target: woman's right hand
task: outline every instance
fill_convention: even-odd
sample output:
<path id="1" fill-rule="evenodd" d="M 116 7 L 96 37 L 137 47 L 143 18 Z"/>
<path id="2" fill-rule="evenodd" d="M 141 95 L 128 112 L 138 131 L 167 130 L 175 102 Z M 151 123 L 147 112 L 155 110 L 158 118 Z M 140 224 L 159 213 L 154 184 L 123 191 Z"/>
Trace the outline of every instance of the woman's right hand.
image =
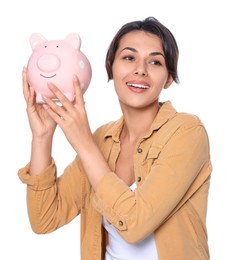
<path id="1" fill-rule="evenodd" d="M 42 104 L 38 104 L 36 103 L 35 92 L 33 88 L 29 85 L 27 78 L 27 70 L 24 66 L 22 73 L 23 94 L 27 105 L 27 113 L 29 122 L 33 137 L 40 138 L 48 137 L 52 137 L 54 133 L 57 124 L 56 123 L 48 114 L 45 110 Z"/>

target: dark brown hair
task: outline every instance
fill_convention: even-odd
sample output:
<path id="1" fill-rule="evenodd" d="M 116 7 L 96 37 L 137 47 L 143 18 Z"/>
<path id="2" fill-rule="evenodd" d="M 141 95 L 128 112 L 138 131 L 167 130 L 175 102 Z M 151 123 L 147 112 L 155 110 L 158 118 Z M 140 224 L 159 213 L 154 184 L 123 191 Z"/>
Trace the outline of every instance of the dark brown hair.
<path id="1" fill-rule="evenodd" d="M 167 28 L 162 24 L 154 17 L 148 17 L 145 19 L 140 21 L 136 21 L 130 22 L 122 26 L 116 34 L 113 39 L 108 49 L 105 62 L 105 66 L 107 71 L 108 79 L 109 80 L 113 79 L 112 68 L 113 63 L 115 58 L 115 55 L 122 37 L 129 32 L 137 30 L 151 33 L 159 37 L 162 43 L 167 69 L 169 73 L 177 84 L 179 81 L 177 69 L 178 60 L 179 52 L 177 44 L 175 39 L 173 35 L 168 28 Z"/>

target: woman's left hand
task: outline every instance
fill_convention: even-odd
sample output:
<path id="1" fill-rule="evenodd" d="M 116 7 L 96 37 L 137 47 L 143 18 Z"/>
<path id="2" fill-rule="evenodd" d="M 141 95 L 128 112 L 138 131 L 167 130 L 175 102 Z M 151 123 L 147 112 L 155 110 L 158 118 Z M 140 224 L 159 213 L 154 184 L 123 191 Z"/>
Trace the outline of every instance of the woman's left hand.
<path id="1" fill-rule="evenodd" d="M 77 153 L 79 153 L 79 149 L 83 146 L 87 147 L 93 139 L 89 124 L 85 107 L 85 103 L 83 98 L 83 94 L 80 86 L 78 78 L 75 76 L 73 79 L 73 83 L 75 91 L 75 100 L 73 104 L 67 98 L 54 84 L 49 83 L 49 88 L 55 95 L 58 99 L 62 105 L 57 104 L 50 99 L 44 96 L 45 103 L 44 108 L 48 113 L 55 121 L 61 128 L 70 144 L 74 148 Z"/>

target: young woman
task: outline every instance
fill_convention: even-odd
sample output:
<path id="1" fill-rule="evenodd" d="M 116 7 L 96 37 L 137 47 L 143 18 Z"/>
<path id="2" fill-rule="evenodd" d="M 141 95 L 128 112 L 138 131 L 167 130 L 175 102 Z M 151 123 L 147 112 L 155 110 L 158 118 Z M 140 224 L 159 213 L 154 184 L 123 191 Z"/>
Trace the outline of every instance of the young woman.
<path id="1" fill-rule="evenodd" d="M 170 101 L 160 103 L 159 98 L 162 90 L 168 88 L 173 81 L 178 82 L 177 66 L 178 58 L 178 48 L 172 33 L 154 17 L 149 17 L 144 20 L 127 23 L 117 32 L 109 47 L 106 58 L 106 67 L 109 80 L 113 80 L 123 115 L 119 120 L 108 123 L 91 133 L 78 78 L 73 79 L 76 98 L 74 105 L 52 83 L 48 86 L 61 102 L 61 107 L 45 96 L 45 105 L 35 104 L 35 93 L 27 81 L 27 70 L 23 69 L 23 89 L 27 107 L 27 112 L 32 134 L 32 150 L 30 163 L 19 171 L 19 177 L 27 186 L 29 218 L 34 232 L 39 233 L 51 232 L 68 223 L 77 216 L 81 215 L 81 259 L 86 260 L 116 259 L 141 260 L 205 260 L 209 259 L 206 224 L 207 202 L 211 169 L 208 135 L 200 119 L 194 115 L 176 112 Z M 76 152 L 77 156 L 73 162 L 67 166 L 63 174 L 57 178 L 56 166 L 51 154 L 53 136 L 57 124 L 62 129 L 68 141 Z"/>

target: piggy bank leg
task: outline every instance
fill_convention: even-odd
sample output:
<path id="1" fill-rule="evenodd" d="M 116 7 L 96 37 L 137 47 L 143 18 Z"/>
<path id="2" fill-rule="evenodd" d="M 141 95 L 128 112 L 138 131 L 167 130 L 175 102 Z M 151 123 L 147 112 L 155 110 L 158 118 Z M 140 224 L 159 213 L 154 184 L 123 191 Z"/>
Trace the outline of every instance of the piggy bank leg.
<path id="1" fill-rule="evenodd" d="M 41 94 L 36 94 L 36 103 L 41 104 L 45 103 Z"/>
<path id="2" fill-rule="evenodd" d="M 64 94 L 70 102 L 73 102 L 75 97 L 74 94 L 75 93 L 64 93 Z"/>

